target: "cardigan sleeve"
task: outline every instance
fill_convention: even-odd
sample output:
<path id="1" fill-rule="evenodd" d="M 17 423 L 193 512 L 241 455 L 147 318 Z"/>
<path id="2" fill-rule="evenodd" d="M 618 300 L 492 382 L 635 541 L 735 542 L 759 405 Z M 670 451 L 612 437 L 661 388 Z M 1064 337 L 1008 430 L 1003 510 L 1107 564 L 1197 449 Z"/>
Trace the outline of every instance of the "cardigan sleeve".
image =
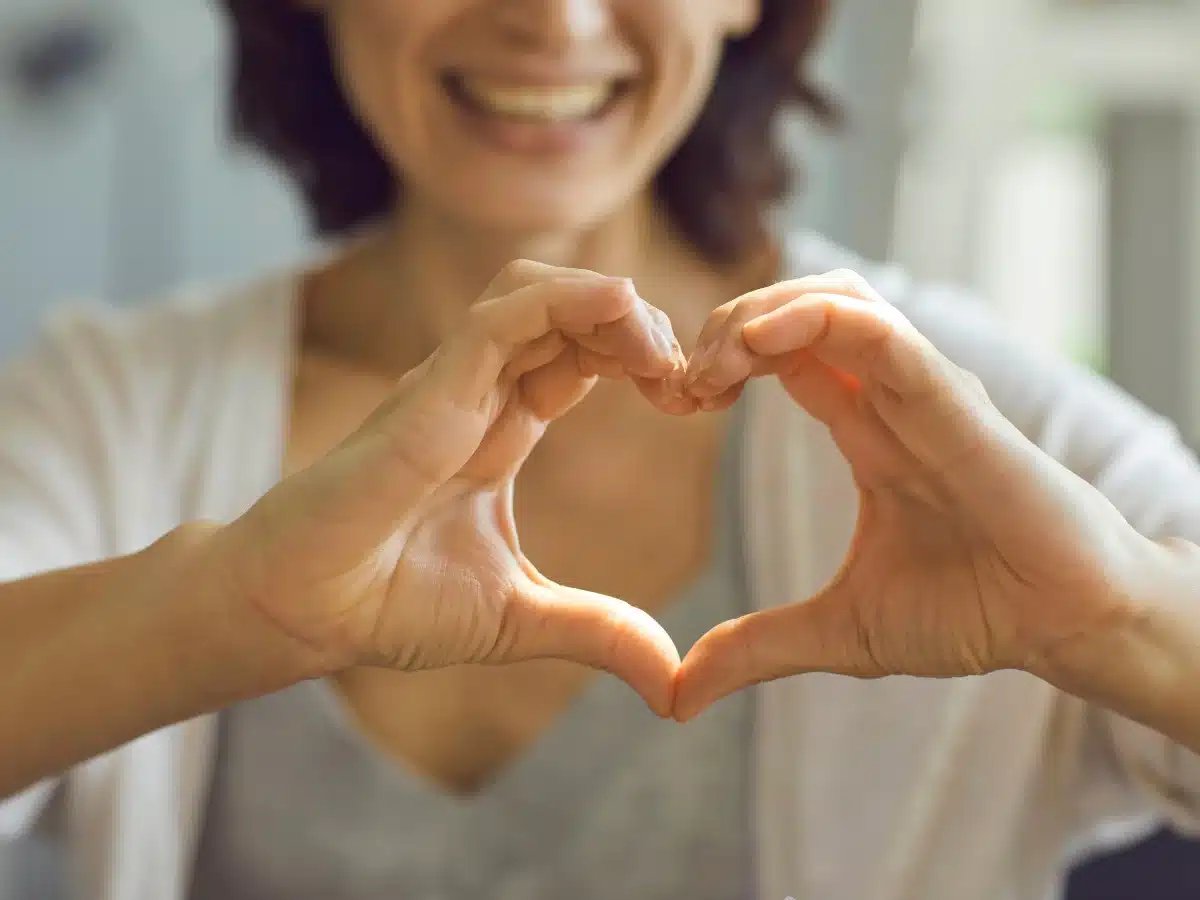
<path id="1" fill-rule="evenodd" d="M 84 564 L 113 554 L 115 522 L 120 490 L 114 476 L 117 465 L 137 465 L 127 422 L 132 384 L 114 362 L 115 343 L 111 329 L 100 327 L 87 315 L 60 316 L 27 352 L 8 361 L 0 372 L 0 581 L 17 580 L 37 573 Z M 0 839 L 15 837 L 32 827 L 53 791 L 56 780 L 49 780 L 0 802 Z"/>
<path id="2" fill-rule="evenodd" d="M 949 358 L 980 378 L 997 408 L 1041 449 L 1101 491 L 1142 534 L 1155 539 L 1174 537 L 1200 544 L 1200 463 L 1169 420 L 1154 414 L 1109 381 L 1012 333 L 979 297 L 956 287 L 917 284 L 898 268 L 874 266 L 813 234 L 796 237 L 789 248 L 798 275 L 844 268 L 859 272 Z M 1167 819 L 1183 830 L 1200 831 L 1200 757 L 1156 732 L 1109 711 L 1089 706 L 1078 766 L 1083 795 L 1076 798 L 1081 818 L 1092 823 L 1150 815 Z"/>

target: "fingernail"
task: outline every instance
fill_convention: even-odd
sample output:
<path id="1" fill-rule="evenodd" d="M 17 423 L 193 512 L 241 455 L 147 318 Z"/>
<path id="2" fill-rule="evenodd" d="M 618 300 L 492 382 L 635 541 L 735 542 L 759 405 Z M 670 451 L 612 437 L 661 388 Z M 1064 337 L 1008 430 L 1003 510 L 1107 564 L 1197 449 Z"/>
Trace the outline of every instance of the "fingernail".
<path id="1" fill-rule="evenodd" d="M 688 384 L 695 384 L 714 360 L 719 346 L 716 342 L 705 346 L 697 348 L 688 364 Z"/>
<path id="2" fill-rule="evenodd" d="M 687 371 L 685 365 L 681 365 L 677 360 L 675 368 L 667 380 L 667 386 L 669 391 L 678 399 L 683 400 L 687 386 Z"/>

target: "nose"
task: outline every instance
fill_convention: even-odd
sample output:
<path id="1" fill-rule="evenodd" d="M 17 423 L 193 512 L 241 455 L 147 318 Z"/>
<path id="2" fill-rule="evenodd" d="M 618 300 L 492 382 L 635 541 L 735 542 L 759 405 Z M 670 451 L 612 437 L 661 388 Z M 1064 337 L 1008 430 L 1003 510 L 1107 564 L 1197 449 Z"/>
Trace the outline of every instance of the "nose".
<path id="1" fill-rule="evenodd" d="M 496 4 L 497 23 L 510 39 L 521 44 L 543 48 L 559 48 L 601 37 L 609 28 L 611 23 L 610 0 L 499 0 Z"/>

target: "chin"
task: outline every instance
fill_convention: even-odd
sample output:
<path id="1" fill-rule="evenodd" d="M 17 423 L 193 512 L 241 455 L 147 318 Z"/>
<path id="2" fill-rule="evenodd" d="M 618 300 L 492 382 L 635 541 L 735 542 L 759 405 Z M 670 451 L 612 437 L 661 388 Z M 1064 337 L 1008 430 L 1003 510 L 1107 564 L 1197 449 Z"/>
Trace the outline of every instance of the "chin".
<path id="1" fill-rule="evenodd" d="M 578 233 L 596 228 L 612 218 L 631 201 L 624 193 L 608 192 L 606 196 L 581 197 L 577 187 L 563 186 L 541 186 L 537 190 L 485 192 L 481 190 L 454 203 L 457 213 L 454 217 L 476 229 L 519 236 Z"/>

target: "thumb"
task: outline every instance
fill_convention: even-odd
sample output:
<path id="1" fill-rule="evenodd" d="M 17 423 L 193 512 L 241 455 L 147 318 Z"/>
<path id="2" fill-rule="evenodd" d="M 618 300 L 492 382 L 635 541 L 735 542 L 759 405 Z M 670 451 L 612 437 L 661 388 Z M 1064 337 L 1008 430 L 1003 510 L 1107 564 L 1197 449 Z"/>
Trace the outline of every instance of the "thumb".
<path id="1" fill-rule="evenodd" d="M 680 661 L 679 653 L 670 637 L 658 622 L 645 611 L 612 597 L 567 587 L 543 580 L 529 585 L 514 598 L 504 648 L 496 662 L 510 662 L 539 658 L 555 658 L 573 661 L 607 672 L 623 680 L 639 694 L 653 711 L 664 718 L 672 713 L 674 684 Z"/>
<path id="2" fill-rule="evenodd" d="M 751 614 L 719 624 L 698 640 L 682 662 L 677 680 L 673 716 L 681 722 L 690 720 L 722 698 L 752 685 L 798 674 L 823 672 L 871 678 L 881 674 L 874 665 L 860 629 L 854 625 L 853 608 L 836 585 L 809 600 Z"/>

